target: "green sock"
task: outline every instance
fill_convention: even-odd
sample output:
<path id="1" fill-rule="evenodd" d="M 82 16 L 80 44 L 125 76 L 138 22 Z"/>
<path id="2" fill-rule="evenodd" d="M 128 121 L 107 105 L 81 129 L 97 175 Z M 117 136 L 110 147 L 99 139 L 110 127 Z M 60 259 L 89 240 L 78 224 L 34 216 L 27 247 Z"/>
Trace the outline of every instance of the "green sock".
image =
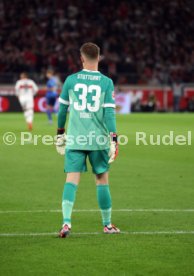
<path id="1" fill-rule="evenodd" d="M 111 198 L 109 187 L 109 185 L 108 184 L 102 185 L 97 185 L 97 196 L 99 207 L 101 211 L 103 225 L 110 225 L 111 223 L 111 205 L 112 207 Z"/>
<path id="2" fill-rule="evenodd" d="M 63 222 L 64 224 L 68 224 L 71 228 L 71 219 L 72 211 L 76 195 L 77 185 L 73 183 L 69 182 L 66 182 L 64 186 L 63 196 L 62 200 L 62 204 Z"/>

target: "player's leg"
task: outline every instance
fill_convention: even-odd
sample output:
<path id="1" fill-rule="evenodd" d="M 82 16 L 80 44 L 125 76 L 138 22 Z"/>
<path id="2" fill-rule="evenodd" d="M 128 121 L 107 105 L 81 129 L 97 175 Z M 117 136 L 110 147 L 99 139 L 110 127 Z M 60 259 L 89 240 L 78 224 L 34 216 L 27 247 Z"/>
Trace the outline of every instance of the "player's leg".
<path id="1" fill-rule="evenodd" d="M 64 187 L 62 199 L 62 206 L 63 220 L 63 224 L 67 224 L 71 229 L 71 218 L 73 207 L 75 201 L 77 188 L 78 185 L 80 180 L 80 172 L 73 172 L 71 173 L 67 173 L 66 181 Z"/>
<path id="2" fill-rule="evenodd" d="M 24 97 L 19 97 L 18 99 L 22 109 L 24 116 L 26 122 L 26 117 L 25 113 L 26 107 L 26 101 Z"/>
<path id="3" fill-rule="evenodd" d="M 54 96 L 50 98 L 51 114 L 52 112 L 55 113 L 55 106 L 57 98 L 57 96 Z"/>
<path id="4" fill-rule="evenodd" d="M 33 123 L 34 111 L 34 104 L 32 99 L 28 100 L 27 99 L 25 114 L 26 121 L 28 126 L 28 129 L 31 131 L 33 127 Z"/>
<path id="5" fill-rule="evenodd" d="M 47 100 L 47 109 L 46 113 L 47 111 L 47 116 L 50 124 L 52 124 L 52 112 L 54 112 L 54 108 L 56 101 L 57 98 L 55 97 L 48 97 Z"/>
<path id="6" fill-rule="evenodd" d="M 67 236 L 69 234 L 71 227 L 71 220 L 74 203 L 75 203 L 76 195 L 77 188 L 80 180 L 80 173 L 85 171 L 87 170 L 86 163 L 86 153 L 83 151 L 70 150 L 66 149 L 65 156 L 65 172 L 67 172 L 66 183 L 65 181 L 64 187 L 62 201 L 63 226 L 59 234 L 59 236 L 63 238 Z"/>
<path id="7" fill-rule="evenodd" d="M 120 233 L 120 230 L 112 224 L 111 220 L 112 206 L 111 194 L 110 192 L 108 176 L 108 172 L 104 172 L 106 173 L 96 174 L 96 178 L 97 196 L 98 204 L 101 211 L 102 221 L 104 228 L 104 233 L 111 234 Z"/>
<path id="8" fill-rule="evenodd" d="M 47 104 L 46 109 L 47 116 L 48 118 L 49 124 L 52 124 L 52 106 L 51 106 Z"/>
<path id="9" fill-rule="evenodd" d="M 21 106 L 23 111 L 25 120 L 28 126 L 28 128 L 31 132 L 32 128 L 33 112 L 33 102 L 31 101 L 29 101 L 29 99 L 25 97 L 20 97 L 19 100 Z"/>
<path id="10" fill-rule="evenodd" d="M 96 176 L 95 175 L 96 180 L 97 198 L 99 207 L 101 211 L 102 218 L 102 222 L 104 226 L 107 225 L 111 225 L 111 212 L 112 204 L 110 191 L 109 187 L 108 172 L 109 167 L 108 162 L 108 151 L 104 150 L 106 151 L 91 151 L 89 155 L 89 159 L 93 170 L 93 172 Z"/>
<path id="11" fill-rule="evenodd" d="M 111 195 L 109 185 L 108 170 L 109 168 L 108 159 L 109 161 L 108 150 L 102 150 L 100 151 L 91 151 L 89 155 L 89 159 L 92 166 L 93 172 L 96 176 L 96 180 L 97 198 L 99 207 L 101 211 L 102 221 L 104 228 L 104 232 L 107 233 L 118 233 L 121 231 L 113 225 L 111 221 L 112 205 Z"/>
<path id="12" fill-rule="evenodd" d="M 59 236 L 63 238 L 64 238 L 68 235 L 69 235 L 71 228 L 71 218 L 74 204 L 76 197 L 77 186 L 78 186 L 80 178 L 80 173 L 78 172 L 74 172 L 72 173 L 67 173 L 66 181 L 64 187 L 62 199 L 62 205 L 63 223 L 62 228 L 60 231 Z"/>
<path id="13" fill-rule="evenodd" d="M 96 180 L 97 198 L 98 204 L 101 211 L 102 221 L 103 225 L 106 226 L 108 225 L 109 227 L 111 224 L 111 217 L 112 203 L 109 185 L 108 176 L 108 172 L 104 172 L 106 173 L 96 174 Z"/>
<path id="14" fill-rule="evenodd" d="M 46 99 L 46 111 L 49 123 L 52 124 L 52 98 L 47 96 Z"/>

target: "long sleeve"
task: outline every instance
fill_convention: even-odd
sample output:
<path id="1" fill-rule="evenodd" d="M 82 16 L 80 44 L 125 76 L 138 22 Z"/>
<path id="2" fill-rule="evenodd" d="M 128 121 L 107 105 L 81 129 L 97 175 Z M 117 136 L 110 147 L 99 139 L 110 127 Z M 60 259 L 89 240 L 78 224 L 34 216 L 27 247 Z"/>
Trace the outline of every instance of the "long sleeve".
<path id="1" fill-rule="evenodd" d="M 58 128 L 60 129 L 64 128 L 66 121 L 67 115 L 68 105 L 60 104 L 59 108 L 58 117 Z"/>
<path id="2" fill-rule="evenodd" d="M 64 128 L 66 122 L 67 112 L 69 105 L 69 95 L 68 88 L 69 90 L 68 83 L 68 78 L 67 78 L 63 86 L 62 92 L 59 98 L 59 104 L 60 102 L 58 117 L 58 127 L 59 129 Z"/>
<path id="3" fill-rule="evenodd" d="M 109 132 L 117 133 L 116 132 L 116 122 L 115 113 L 115 109 L 111 107 L 106 107 L 104 111 L 104 115 L 105 123 Z"/>

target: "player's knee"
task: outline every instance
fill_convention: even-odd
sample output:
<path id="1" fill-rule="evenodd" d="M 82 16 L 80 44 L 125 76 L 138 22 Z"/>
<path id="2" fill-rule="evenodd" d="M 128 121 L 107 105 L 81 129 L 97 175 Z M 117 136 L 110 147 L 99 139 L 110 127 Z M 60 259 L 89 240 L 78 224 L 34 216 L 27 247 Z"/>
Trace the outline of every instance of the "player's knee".
<path id="1" fill-rule="evenodd" d="M 24 115 L 27 123 L 31 123 L 33 120 L 33 112 L 34 114 L 33 109 L 27 109 L 26 111 L 25 109 Z"/>
<path id="2" fill-rule="evenodd" d="M 71 173 L 67 173 L 66 182 L 70 182 L 75 184 L 78 185 L 80 180 L 80 173 L 78 172 L 73 172 Z"/>
<path id="3" fill-rule="evenodd" d="M 109 183 L 108 182 L 108 172 L 107 172 L 100 174 L 96 174 L 96 185 L 101 185 Z"/>

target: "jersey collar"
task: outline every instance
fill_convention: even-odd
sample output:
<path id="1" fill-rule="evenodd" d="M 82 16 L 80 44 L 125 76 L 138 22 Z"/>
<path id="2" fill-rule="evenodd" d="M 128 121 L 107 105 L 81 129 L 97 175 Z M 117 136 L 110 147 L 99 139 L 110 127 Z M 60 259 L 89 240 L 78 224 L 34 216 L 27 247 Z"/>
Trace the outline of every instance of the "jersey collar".
<path id="1" fill-rule="evenodd" d="M 83 71 L 96 73 L 96 72 L 100 73 L 99 72 L 98 70 L 95 71 L 84 69 L 81 70 Z"/>

